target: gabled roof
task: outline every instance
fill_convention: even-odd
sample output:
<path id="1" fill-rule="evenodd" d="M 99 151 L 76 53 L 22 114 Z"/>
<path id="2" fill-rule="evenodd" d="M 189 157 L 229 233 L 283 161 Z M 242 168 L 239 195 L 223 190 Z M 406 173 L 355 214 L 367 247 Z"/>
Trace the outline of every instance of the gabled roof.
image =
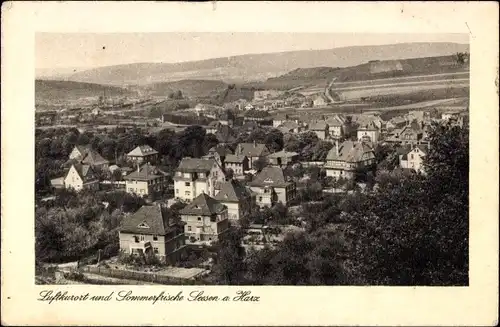
<path id="1" fill-rule="evenodd" d="M 84 183 L 92 181 L 97 180 L 97 178 L 91 166 L 89 165 L 81 164 L 77 163 L 72 165 L 75 169 L 78 174 L 83 181 Z M 71 167 L 68 172 L 68 174 L 71 169 Z"/>
<path id="2" fill-rule="evenodd" d="M 211 170 L 216 163 L 215 159 L 205 159 L 185 157 L 181 161 L 177 169 L 177 171 L 186 172 L 206 172 L 211 171 Z"/>
<path id="3" fill-rule="evenodd" d="M 170 228 L 168 219 L 159 205 L 152 205 L 150 206 L 142 206 L 141 208 L 131 215 L 124 217 L 120 229 L 121 232 L 144 234 L 160 235 L 164 235 L 168 232 Z"/>
<path id="4" fill-rule="evenodd" d="M 253 143 L 239 143 L 237 147 L 235 154 L 240 155 L 244 155 L 248 157 L 255 157 L 262 156 L 267 149 L 267 153 L 268 152 L 267 148 L 265 144 Z"/>
<path id="5" fill-rule="evenodd" d="M 309 129 L 311 130 L 315 130 L 322 131 L 328 128 L 328 124 L 325 121 L 321 120 L 316 120 L 318 121 L 311 121 L 309 124 Z"/>
<path id="6" fill-rule="evenodd" d="M 359 162 L 364 160 L 371 159 L 375 158 L 374 152 L 371 146 L 364 142 L 344 141 L 339 147 L 337 152 L 336 145 L 331 149 L 328 154 L 326 160 L 352 162 Z"/>
<path id="7" fill-rule="evenodd" d="M 296 156 L 300 155 L 296 152 L 290 152 L 283 150 L 281 150 L 281 151 L 273 153 L 269 155 L 268 154 L 268 158 L 280 158 L 287 157 L 287 158 Z"/>
<path id="8" fill-rule="evenodd" d="M 279 129 L 283 128 L 284 129 L 289 129 L 287 130 L 295 129 L 300 127 L 300 125 L 294 121 L 286 121 L 284 122 L 278 126 Z"/>
<path id="9" fill-rule="evenodd" d="M 79 152 L 81 155 L 76 159 L 79 160 L 81 164 L 96 165 L 108 164 L 110 162 L 109 161 L 103 158 L 98 152 L 91 148 L 91 146 L 87 145 L 86 146 L 80 145 L 75 146 L 75 147 Z"/>
<path id="10" fill-rule="evenodd" d="M 246 156 L 242 155 L 236 155 L 230 154 L 226 156 L 225 161 L 227 163 L 241 163 L 245 160 Z"/>
<path id="11" fill-rule="evenodd" d="M 327 118 L 326 123 L 331 127 L 335 126 L 336 127 L 340 127 L 344 125 L 344 121 L 337 115 L 335 115 L 335 116 Z"/>
<path id="12" fill-rule="evenodd" d="M 220 190 L 215 197 L 214 199 L 222 202 L 226 201 L 227 202 L 238 202 L 246 198 L 251 196 L 250 192 L 244 185 L 239 182 L 235 180 L 231 180 L 221 184 Z"/>
<path id="13" fill-rule="evenodd" d="M 181 215 L 203 215 L 207 216 L 220 213 L 226 209 L 226 207 L 215 199 L 204 193 L 198 195 L 195 199 L 184 208 L 180 212 Z"/>
<path id="14" fill-rule="evenodd" d="M 127 156 L 131 156 L 140 157 L 151 155 L 158 154 L 158 152 L 148 145 L 140 145 L 142 146 L 138 146 L 127 154 Z"/>
<path id="15" fill-rule="evenodd" d="M 217 128 L 221 125 L 223 125 L 218 121 L 211 121 L 208 125 L 209 128 Z"/>
<path id="16" fill-rule="evenodd" d="M 325 96 L 326 95 L 322 93 L 318 95 L 313 99 L 315 100 L 313 101 L 322 100 L 328 103 L 329 102 L 330 102 L 328 98 Z"/>
<path id="17" fill-rule="evenodd" d="M 285 180 L 285 177 L 282 169 L 278 167 L 268 166 L 262 169 L 262 170 L 249 185 L 261 187 L 266 186 L 282 187 L 286 186 L 290 183 Z"/>
<path id="18" fill-rule="evenodd" d="M 233 153 L 232 152 L 228 147 L 221 145 L 217 145 L 219 146 L 215 146 L 209 149 L 209 153 L 216 153 L 220 156 L 225 156 Z"/>
<path id="19" fill-rule="evenodd" d="M 161 177 L 163 177 L 169 175 L 165 172 L 159 169 L 155 166 L 153 166 L 148 163 L 147 163 L 143 165 L 137 170 L 124 177 L 124 179 L 129 180 L 141 180 L 143 181 L 155 179 Z"/>
<path id="20" fill-rule="evenodd" d="M 363 125 L 362 125 L 358 127 L 358 131 L 378 131 L 378 128 L 375 126 L 373 121 L 370 122 L 370 123 Z"/>

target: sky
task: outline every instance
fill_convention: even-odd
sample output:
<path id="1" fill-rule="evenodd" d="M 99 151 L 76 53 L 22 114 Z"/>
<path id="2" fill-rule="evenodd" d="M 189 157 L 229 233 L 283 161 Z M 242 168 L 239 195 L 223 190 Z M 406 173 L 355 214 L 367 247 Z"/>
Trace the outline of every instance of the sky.
<path id="1" fill-rule="evenodd" d="M 201 60 L 205 59 L 255 53 L 281 52 L 285 51 L 330 49 L 340 47 L 362 45 L 377 45 L 412 42 L 444 42 L 469 43 L 468 34 L 410 34 L 310 33 L 139 33 L 117 34 L 51 33 L 37 33 L 35 37 L 35 69 L 90 68 L 113 65 L 143 62 L 160 62 L 169 63 Z"/>

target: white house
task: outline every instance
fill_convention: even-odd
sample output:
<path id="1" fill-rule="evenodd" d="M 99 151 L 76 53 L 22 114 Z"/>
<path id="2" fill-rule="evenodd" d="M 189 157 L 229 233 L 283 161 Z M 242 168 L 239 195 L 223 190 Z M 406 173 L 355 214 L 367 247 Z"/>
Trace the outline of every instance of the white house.
<path id="1" fill-rule="evenodd" d="M 213 197 L 216 193 L 217 184 L 225 180 L 225 176 L 223 171 L 216 159 L 204 159 L 187 157 L 182 159 L 177 169 L 173 179 L 174 181 L 175 198 L 190 202 L 199 195 L 203 193 L 207 194 Z"/>

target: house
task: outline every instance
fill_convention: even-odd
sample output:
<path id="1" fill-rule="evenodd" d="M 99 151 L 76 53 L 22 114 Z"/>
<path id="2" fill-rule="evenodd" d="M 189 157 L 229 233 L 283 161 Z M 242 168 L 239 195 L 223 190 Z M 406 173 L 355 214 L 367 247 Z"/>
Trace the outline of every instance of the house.
<path id="1" fill-rule="evenodd" d="M 242 155 L 237 155 L 229 154 L 231 155 L 227 155 L 225 162 L 225 170 L 231 169 L 233 172 L 234 176 L 243 176 L 245 171 L 248 171 L 250 167 L 249 166 L 249 160 L 246 156 Z"/>
<path id="2" fill-rule="evenodd" d="M 304 130 L 303 129 L 302 125 L 295 121 L 286 121 L 277 127 L 278 131 L 279 130 L 283 133 L 295 133 L 297 134 L 302 132 Z"/>
<path id="3" fill-rule="evenodd" d="M 205 193 L 211 196 L 215 196 L 216 192 L 216 182 L 221 182 L 225 180 L 225 176 L 221 166 L 219 164 L 215 159 L 205 159 L 185 157 L 181 161 L 175 173 L 174 180 L 175 198 L 190 202 L 200 194 Z"/>
<path id="4" fill-rule="evenodd" d="M 400 116 L 390 119 L 386 124 L 386 128 L 390 131 L 396 129 L 400 129 L 407 125 L 408 122 L 406 118 L 404 117 L 398 117 Z"/>
<path id="5" fill-rule="evenodd" d="M 391 143 L 408 144 L 418 144 L 425 140 L 423 138 L 424 131 L 416 124 L 411 125 L 407 125 L 401 129 L 397 129 L 393 131 L 386 141 Z"/>
<path id="6" fill-rule="evenodd" d="M 280 114 L 273 118 L 273 127 L 276 128 L 289 119 L 289 116 L 286 114 Z"/>
<path id="7" fill-rule="evenodd" d="M 256 121 L 252 120 L 245 120 L 243 124 L 239 130 L 241 131 L 250 132 L 254 131 L 256 129 L 260 128 L 259 124 Z"/>
<path id="8" fill-rule="evenodd" d="M 69 170 L 64 178 L 64 186 L 68 189 L 72 189 L 76 191 L 87 190 L 99 190 L 99 181 L 95 172 L 92 166 L 83 164 L 75 163 L 77 164 L 72 164 Z"/>
<path id="9" fill-rule="evenodd" d="M 251 104 L 249 103 L 245 105 L 244 109 L 248 111 L 248 110 L 252 110 L 256 108 Z"/>
<path id="10" fill-rule="evenodd" d="M 94 150 L 89 146 L 84 146 L 78 145 L 74 147 L 69 156 L 69 160 L 85 165 L 89 165 L 94 168 L 101 169 L 108 169 L 109 161 L 103 158 L 98 152 Z"/>
<path id="11" fill-rule="evenodd" d="M 448 111 L 441 114 L 441 120 L 446 121 L 447 121 L 453 118 L 455 119 L 459 117 L 460 116 L 460 112 L 458 111 Z"/>
<path id="12" fill-rule="evenodd" d="M 218 121 L 211 121 L 206 128 L 206 133 L 209 134 L 216 134 L 218 130 L 221 125 L 222 124 Z"/>
<path id="13" fill-rule="evenodd" d="M 316 120 L 318 121 L 313 121 L 309 123 L 309 130 L 314 132 L 317 135 L 319 139 L 324 140 L 328 137 L 329 133 L 329 125 L 323 120 Z"/>
<path id="14" fill-rule="evenodd" d="M 224 168 L 226 155 L 227 156 L 233 153 L 232 152 L 229 148 L 224 145 L 217 145 L 217 146 L 210 148 L 207 155 L 202 158 L 204 158 L 208 159 L 212 158 L 216 160 L 222 168 Z"/>
<path id="15" fill-rule="evenodd" d="M 133 214 L 124 217 L 119 230 L 119 238 L 120 250 L 127 254 L 153 254 L 159 257 L 163 261 L 169 263 L 173 263 L 177 261 L 185 248 L 185 237 L 183 224 L 179 221 L 169 217 L 165 209 L 160 204 L 148 206 L 143 206 Z"/>
<path id="16" fill-rule="evenodd" d="M 315 107 L 319 107 L 326 106 L 329 102 L 328 98 L 323 94 L 321 94 L 314 98 L 313 102 L 313 106 Z"/>
<path id="17" fill-rule="evenodd" d="M 220 125 L 215 135 L 220 144 L 230 144 L 235 142 L 237 138 L 236 134 L 232 128 L 228 125 Z"/>
<path id="18" fill-rule="evenodd" d="M 219 115 L 218 116 L 218 120 L 220 123 L 220 124 L 231 127 L 233 126 L 235 118 L 234 114 L 230 111 L 229 110 L 225 110 Z"/>
<path id="19" fill-rule="evenodd" d="M 181 219 L 184 224 L 184 232 L 186 239 L 186 243 L 210 242 L 219 240 L 221 236 L 229 229 L 228 211 L 227 207 L 205 193 L 200 193 L 193 201 L 180 211 Z"/>
<path id="20" fill-rule="evenodd" d="M 255 142 L 251 143 L 239 143 L 235 151 L 235 155 L 242 156 L 240 155 L 246 156 L 249 160 L 249 166 L 253 168 L 253 163 L 260 158 L 269 155 L 270 153 L 265 144 L 259 144 Z"/>
<path id="21" fill-rule="evenodd" d="M 131 151 L 127 154 L 127 159 L 129 160 L 137 163 L 154 162 L 158 159 L 159 155 L 159 153 L 151 147 L 148 145 L 140 145 L 142 146 L 138 146 Z"/>
<path id="22" fill-rule="evenodd" d="M 215 199 L 228 208 L 228 218 L 232 221 L 237 221 L 241 218 L 249 214 L 254 200 L 254 196 L 252 195 L 251 191 L 240 182 L 233 179 L 233 180 L 228 181 L 221 184 L 221 188 L 215 197 Z"/>
<path id="23" fill-rule="evenodd" d="M 256 195 L 256 204 L 262 207 L 269 206 L 267 207 L 272 207 L 275 203 L 280 202 L 285 205 L 290 201 L 296 197 L 296 184 L 292 181 L 287 181 L 281 168 L 272 166 L 268 166 L 263 168 L 261 172 L 256 176 L 254 180 L 249 183 L 251 189 Z"/>
<path id="24" fill-rule="evenodd" d="M 345 122 L 343 118 L 337 115 L 330 117 L 325 121 L 328 125 L 328 133 L 330 137 L 335 139 L 339 139 L 343 137 L 345 133 Z"/>
<path id="25" fill-rule="evenodd" d="M 336 178 L 343 178 L 350 179 L 356 177 L 356 174 L 364 172 L 372 168 L 376 163 L 374 150 L 369 144 L 364 142 L 344 141 L 340 146 L 337 141 L 334 146 L 327 155 L 325 167 L 326 175 Z"/>
<path id="26" fill-rule="evenodd" d="M 367 125 L 358 127 L 357 132 L 357 139 L 358 141 L 369 142 L 376 144 L 379 140 L 379 129 L 372 123 Z"/>
<path id="27" fill-rule="evenodd" d="M 276 152 L 271 154 L 267 156 L 270 165 L 275 166 L 281 167 L 285 167 L 290 164 L 297 162 L 299 155 L 298 153 L 294 152 L 290 152 L 283 150 L 282 151 Z"/>
<path id="28" fill-rule="evenodd" d="M 428 152 L 428 147 L 423 145 L 415 145 L 411 150 L 407 151 L 399 157 L 400 161 L 400 167 L 403 168 L 412 169 L 418 172 L 424 172 L 424 167 L 423 163 L 424 159 Z"/>
<path id="29" fill-rule="evenodd" d="M 137 169 L 124 177 L 125 182 L 126 192 L 142 196 L 148 196 L 154 199 L 161 195 L 168 187 L 168 175 L 169 174 L 148 163 L 146 163 L 141 166 L 138 164 Z"/>

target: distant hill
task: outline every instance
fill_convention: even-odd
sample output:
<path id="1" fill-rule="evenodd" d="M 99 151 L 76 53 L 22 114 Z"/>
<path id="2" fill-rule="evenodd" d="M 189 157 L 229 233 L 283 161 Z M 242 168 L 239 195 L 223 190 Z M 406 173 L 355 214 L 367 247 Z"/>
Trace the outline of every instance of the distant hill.
<path id="1" fill-rule="evenodd" d="M 192 98 L 214 97 L 224 91 L 228 88 L 228 84 L 221 81 L 209 80 L 180 80 L 180 81 L 149 84 L 143 87 L 143 89 L 153 96 L 168 96 L 169 93 L 175 92 L 180 90 L 185 97 Z"/>
<path id="2" fill-rule="evenodd" d="M 286 90 L 298 87 L 317 89 L 319 90 L 325 87 L 334 77 L 337 83 L 365 82 L 370 80 L 424 75 L 447 74 L 452 73 L 465 72 L 469 70 L 469 63 L 459 64 L 454 54 L 447 56 L 441 56 L 403 59 L 399 60 L 371 60 L 362 64 L 349 67 L 338 68 L 328 67 L 299 68 L 277 77 L 270 78 L 264 82 L 254 83 L 249 83 L 248 86 L 270 89 Z"/>
<path id="3" fill-rule="evenodd" d="M 132 95 L 132 92 L 123 88 L 89 83 L 85 83 L 69 81 L 47 80 L 35 80 L 35 103 L 39 104 L 52 103 L 62 103 L 76 100 L 84 98 L 92 98 L 101 96 L 105 94 L 107 96 L 123 96 Z"/>
<path id="4" fill-rule="evenodd" d="M 371 60 L 395 60 L 400 59 L 450 55 L 459 52 L 469 52 L 469 45 L 452 43 L 400 43 L 402 44 L 367 46 L 355 46 L 323 50 L 313 50 L 260 54 L 254 54 L 178 63 L 139 63 L 102 67 L 75 73 L 69 76 L 66 80 L 113 85 L 138 84 L 148 84 L 188 79 L 211 80 L 220 80 L 230 83 L 240 83 L 252 81 L 263 81 L 269 78 L 278 76 L 299 68 L 326 67 L 343 67 L 360 65 Z"/>

